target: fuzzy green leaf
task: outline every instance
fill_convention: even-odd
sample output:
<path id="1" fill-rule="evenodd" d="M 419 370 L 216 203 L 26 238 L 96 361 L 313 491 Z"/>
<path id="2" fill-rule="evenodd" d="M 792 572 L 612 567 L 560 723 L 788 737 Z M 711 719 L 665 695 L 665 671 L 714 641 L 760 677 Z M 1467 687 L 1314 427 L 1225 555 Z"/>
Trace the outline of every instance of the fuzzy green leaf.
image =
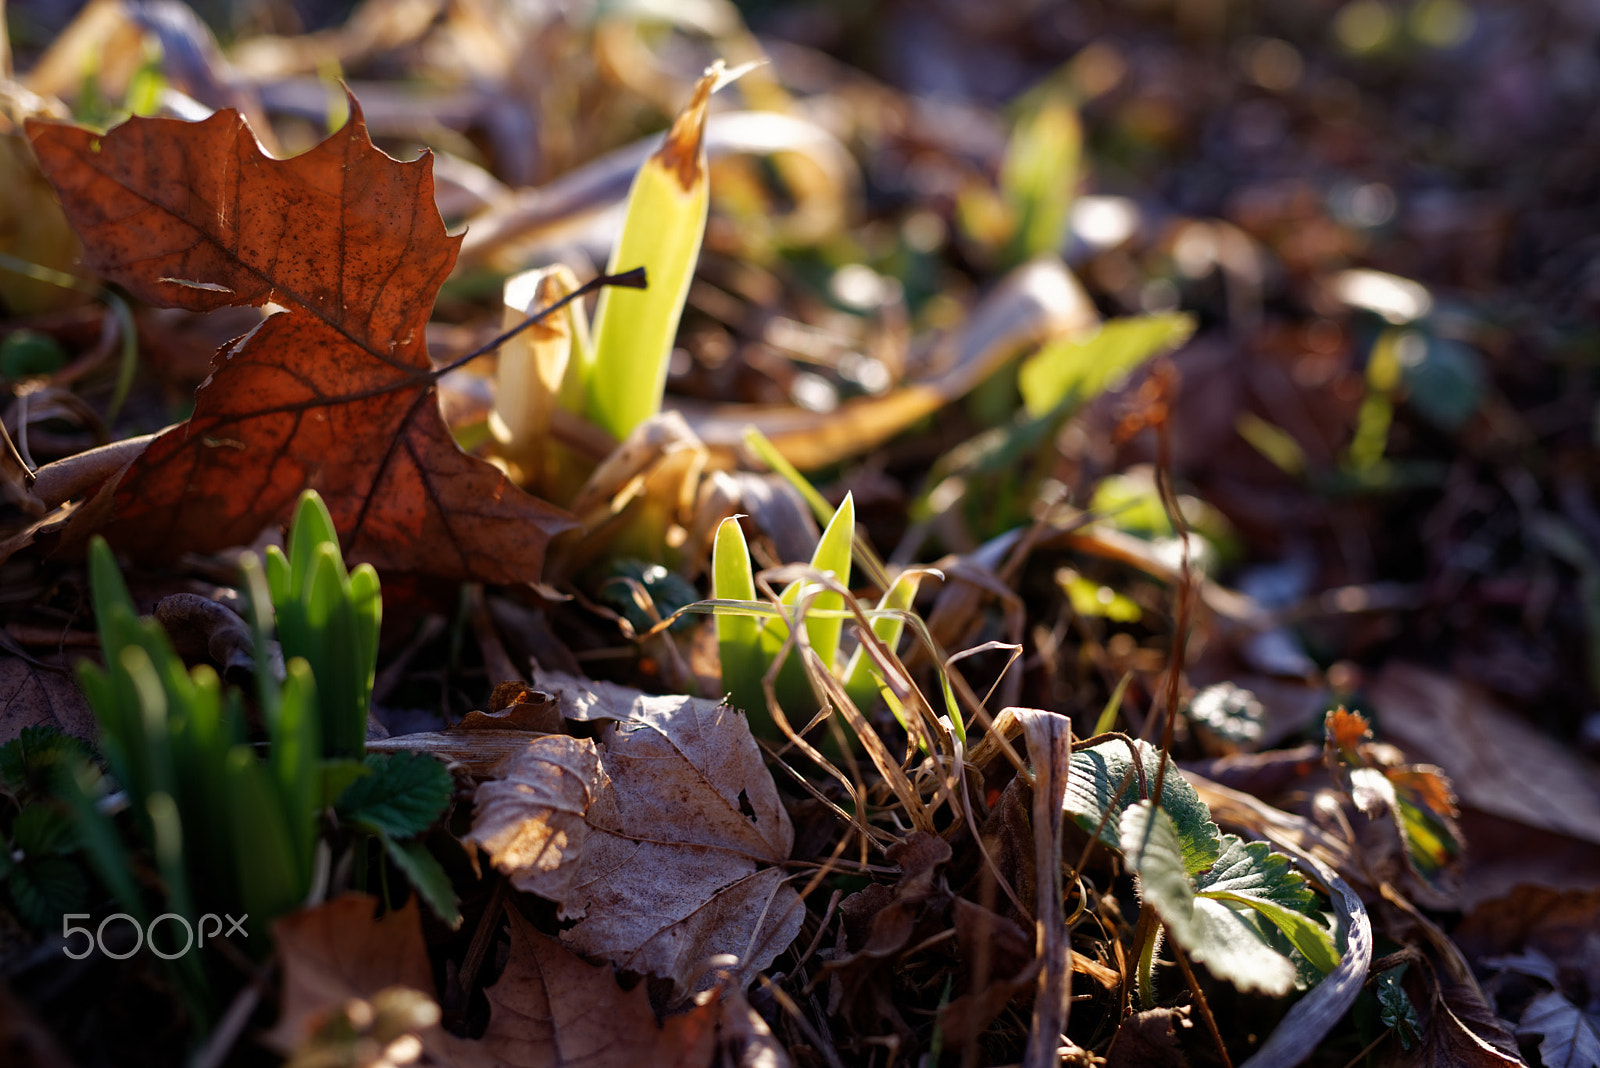
<path id="1" fill-rule="evenodd" d="M 1265 842 L 1244 842 L 1235 835 L 1227 835 L 1222 839 L 1223 851 L 1215 865 L 1196 879 L 1195 888 L 1200 896 L 1254 908 L 1277 927 L 1312 965 L 1325 975 L 1336 967 L 1340 958 L 1331 934 L 1323 924 L 1316 906 L 1316 897 L 1301 875 L 1290 867 L 1288 858 L 1272 851 Z"/>
<path id="2" fill-rule="evenodd" d="M 1121 849 L 1120 824 L 1124 811 L 1141 800 L 1138 774 L 1129 777 L 1126 785 L 1118 794 L 1117 789 L 1133 764 L 1128 744 L 1116 738 L 1073 753 L 1063 808 L 1085 830 L 1093 833 L 1107 809 L 1112 809 L 1100 832 L 1100 840 L 1115 849 Z M 1177 768 L 1170 766 L 1163 782 L 1161 808 L 1173 822 L 1179 837 L 1185 872 L 1192 876 L 1211 867 L 1222 851 L 1218 831 L 1205 804 Z M 1153 787 L 1160 764 L 1160 752 L 1143 740 L 1132 740 L 1140 756 L 1147 790 Z"/>
<path id="3" fill-rule="evenodd" d="M 1139 876 L 1142 900 L 1156 910 L 1174 941 L 1215 975 L 1244 990 L 1254 990 L 1272 996 L 1282 996 L 1292 990 L 1296 973 L 1293 963 L 1269 944 L 1240 905 L 1198 895 L 1186 869 L 1183 847 L 1173 820 L 1147 802 L 1140 802 L 1124 811 L 1120 823 L 1120 844 L 1130 866 Z"/>
<path id="4" fill-rule="evenodd" d="M 1406 965 L 1383 972 L 1378 977 L 1376 992 L 1381 1011 L 1382 1022 L 1387 1026 L 1395 1029 L 1403 1049 L 1409 1050 L 1420 1037 L 1421 1024 L 1413 1003 L 1401 984 Z"/>
<path id="5" fill-rule="evenodd" d="M 34 725 L 23 729 L 18 737 L 0 747 L 0 788 L 15 791 L 26 789 L 39 792 L 48 788 L 50 778 L 63 763 L 89 756 L 89 748 L 81 739 L 62 733 L 54 726 Z"/>
<path id="6" fill-rule="evenodd" d="M 366 764 L 372 773 L 351 783 L 338 800 L 336 808 L 342 819 L 374 831 L 380 831 L 398 839 L 414 836 L 431 826 L 447 805 L 453 789 L 453 782 L 449 770 L 437 759 L 419 752 L 368 755 Z"/>

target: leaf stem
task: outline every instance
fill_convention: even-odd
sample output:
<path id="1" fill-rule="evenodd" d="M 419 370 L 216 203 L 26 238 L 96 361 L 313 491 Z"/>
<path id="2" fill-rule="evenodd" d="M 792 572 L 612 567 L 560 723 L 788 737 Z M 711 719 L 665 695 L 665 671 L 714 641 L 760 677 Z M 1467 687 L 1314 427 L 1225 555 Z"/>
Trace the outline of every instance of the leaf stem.
<path id="1" fill-rule="evenodd" d="M 578 287 L 566 296 L 527 316 L 522 322 L 497 336 L 482 346 L 431 371 L 424 378 L 436 379 L 498 349 L 504 343 L 573 302 L 606 286 L 639 289 L 645 289 L 648 285 L 644 267 L 637 267 L 617 274 L 601 274 Z"/>

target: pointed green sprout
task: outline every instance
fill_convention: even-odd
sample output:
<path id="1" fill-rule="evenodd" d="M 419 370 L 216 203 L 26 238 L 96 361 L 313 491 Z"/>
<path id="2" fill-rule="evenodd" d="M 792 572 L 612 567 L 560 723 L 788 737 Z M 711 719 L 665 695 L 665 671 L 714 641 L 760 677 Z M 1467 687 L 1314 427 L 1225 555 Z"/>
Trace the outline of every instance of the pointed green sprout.
<path id="1" fill-rule="evenodd" d="M 823 532 L 811 559 L 811 566 L 819 572 L 832 575 L 839 584 L 847 586 L 850 577 L 855 520 L 853 496 L 848 493 Z M 809 645 L 829 670 L 835 670 L 835 660 L 842 636 L 844 595 L 828 588 L 814 596 L 804 621 Z M 768 621 L 763 637 L 763 647 L 774 654 L 788 636 L 788 628 L 780 618 Z M 798 604 L 806 580 L 796 580 L 788 585 L 780 595 L 780 603 L 791 607 Z"/>
<path id="2" fill-rule="evenodd" d="M 586 386 L 586 411 L 590 420 L 619 440 L 660 409 L 672 348 L 703 238 L 709 203 L 709 184 L 703 139 L 710 96 L 724 75 L 720 61 L 697 82 L 690 103 L 673 123 L 662 146 L 639 169 L 630 190 L 623 230 L 610 258 L 609 273 L 643 264 L 649 282 L 646 290 L 603 290 L 595 312 L 593 365 L 580 375 Z"/>
<path id="3" fill-rule="evenodd" d="M 863 642 L 854 651 L 843 676 L 847 693 L 858 709 L 867 709 L 876 694 L 881 693 L 903 727 L 910 729 L 909 721 L 897 696 L 882 678 L 880 671 Z M 901 575 L 884 594 L 877 607 L 880 612 L 910 612 L 921 578 L 921 573 L 912 572 Z M 898 615 L 886 615 L 873 619 L 872 628 L 874 634 L 890 653 L 895 650 L 904 628 L 904 619 Z"/>
<path id="4" fill-rule="evenodd" d="M 293 520 L 287 556 L 275 547 L 267 547 L 266 576 L 285 660 L 304 657 L 316 682 L 321 724 L 320 757 L 360 759 L 365 750 L 366 720 L 375 674 L 381 607 L 380 583 L 376 571 L 366 563 L 347 573 L 332 518 L 320 496 L 309 490 L 302 495 Z"/>
<path id="5" fill-rule="evenodd" d="M 717 629 L 725 689 L 734 703 L 748 713 L 766 708 L 761 680 L 789 637 L 788 623 L 767 611 L 742 614 L 729 606 L 717 610 Z M 758 604 L 747 545 L 737 518 L 729 518 L 719 527 L 713 549 L 713 597 L 719 600 Z M 829 671 L 842 679 L 851 677 L 837 664 L 844 620 L 844 593 L 826 588 L 813 594 L 804 621 L 807 641 Z M 826 527 L 811 558 L 811 566 L 843 585 L 849 584 L 855 528 L 853 497 L 848 494 Z M 780 704 L 787 708 L 799 708 L 811 693 L 799 656 L 791 655 L 780 670 L 777 687 Z M 790 583 L 778 596 L 783 610 L 797 607 L 812 581 L 803 578 Z M 871 674 L 862 673 L 857 691 L 870 697 L 877 685 Z M 881 630 L 879 635 L 898 640 L 898 627 Z"/>
<path id="6" fill-rule="evenodd" d="M 760 681 L 766 666 L 760 645 L 761 619 L 725 610 L 715 616 L 724 691 L 730 695 L 733 705 L 748 712 L 765 707 Z M 724 519 L 718 528 L 713 547 L 713 596 L 718 599 L 753 602 L 757 600 L 749 551 L 737 516 Z"/>
<path id="7" fill-rule="evenodd" d="M 306 902 L 313 883 L 321 815 L 358 776 L 367 775 L 369 796 L 395 770 L 341 758 L 341 753 L 361 754 L 375 663 L 381 606 L 376 572 L 366 565 L 346 574 L 327 510 L 313 493 L 302 499 L 287 554 L 270 553 L 265 571 L 248 555 L 243 567 L 256 655 L 259 705 L 270 744 L 264 763 L 246 739 L 240 698 L 205 664 L 187 670 L 158 622 L 139 618 L 108 545 L 97 537 L 90 544 L 89 565 L 93 600 L 106 667 L 79 663 L 79 681 L 101 726 L 100 751 L 125 792 L 137 836 L 151 852 L 164 887 L 165 910 L 191 917 L 218 910 L 247 914 L 252 941 L 243 948 L 262 956 L 270 951 L 270 922 Z M 447 804 L 452 782 L 443 764 L 420 758 L 402 769 L 412 803 L 405 826 L 387 829 L 390 852 L 447 922 L 460 922 L 448 878 L 415 838 Z M 141 922 L 149 915 L 144 891 L 127 874 L 133 869 L 116 822 L 95 804 L 102 788 L 87 762 L 62 783 L 90 862 L 125 911 Z M 170 967 L 193 1012 L 206 1017 L 209 993 L 198 956 L 182 955 Z M 281 685 L 268 664 L 273 599 L 280 603 L 279 627 L 288 661 Z M 322 663 L 336 700 L 323 703 L 315 663 Z"/>

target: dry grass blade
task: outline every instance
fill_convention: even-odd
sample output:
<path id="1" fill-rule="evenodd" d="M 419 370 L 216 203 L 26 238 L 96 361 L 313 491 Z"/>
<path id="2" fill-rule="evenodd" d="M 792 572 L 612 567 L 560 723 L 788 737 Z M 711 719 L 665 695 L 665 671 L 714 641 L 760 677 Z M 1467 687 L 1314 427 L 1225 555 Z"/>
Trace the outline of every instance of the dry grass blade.
<path id="1" fill-rule="evenodd" d="M 931 812 L 924 803 L 919 793 L 879 736 L 856 707 L 837 678 L 823 666 L 819 657 L 807 646 L 802 651 L 807 672 L 815 684 L 820 685 L 833 705 L 859 740 L 876 769 L 890 788 L 917 830 L 936 833 Z"/>
<path id="2" fill-rule="evenodd" d="M 1069 774 L 1072 745 L 1071 720 L 1057 713 L 1039 710 L 1007 708 L 1021 722 L 1034 775 L 1032 810 L 1038 880 L 1036 910 L 1037 954 L 1044 962 L 1023 1064 L 1027 1068 L 1045 1068 L 1058 1064 L 1057 1053 L 1068 1019 L 1072 966 L 1071 934 L 1062 916 L 1063 883 L 1061 862 L 1064 826 L 1063 803 Z"/>

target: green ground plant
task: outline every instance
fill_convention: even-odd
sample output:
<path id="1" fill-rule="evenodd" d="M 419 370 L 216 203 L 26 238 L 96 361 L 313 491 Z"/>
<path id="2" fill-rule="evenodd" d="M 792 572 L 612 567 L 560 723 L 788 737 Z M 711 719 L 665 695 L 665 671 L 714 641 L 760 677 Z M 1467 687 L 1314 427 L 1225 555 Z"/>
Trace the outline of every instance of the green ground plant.
<path id="1" fill-rule="evenodd" d="M 436 759 L 419 754 L 365 755 L 364 737 L 377 648 L 381 600 L 376 573 L 366 566 L 347 573 L 326 507 L 313 491 L 302 496 L 289 539 L 289 554 L 269 554 L 266 571 L 250 556 L 243 565 L 255 641 L 256 707 L 265 744 L 256 743 L 243 696 L 206 664 L 187 669 L 158 621 L 139 617 L 108 545 L 97 537 L 90 547 L 91 586 L 106 667 L 80 662 L 78 678 L 100 725 L 99 749 L 110 778 L 82 759 L 60 783 L 62 797 L 76 816 L 83 852 L 120 907 L 144 929 L 158 911 L 194 920 L 209 912 L 245 918 L 251 955 L 267 954 L 272 920 L 327 895 L 335 848 L 353 850 L 358 883 L 374 838 L 443 920 L 460 923 L 449 878 L 418 837 L 442 815 L 453 789 L 450 774 Z M 209 991 L 199 957 L 185 953 L 171 963 L 192 1004 L 204 1010 Z M 286 659 L 281 680 L 273 671 L 269 638 L 274 620 Z M 150 894 L 136 877 L 145 857 L 152 858 L 160 893 Z"/>

